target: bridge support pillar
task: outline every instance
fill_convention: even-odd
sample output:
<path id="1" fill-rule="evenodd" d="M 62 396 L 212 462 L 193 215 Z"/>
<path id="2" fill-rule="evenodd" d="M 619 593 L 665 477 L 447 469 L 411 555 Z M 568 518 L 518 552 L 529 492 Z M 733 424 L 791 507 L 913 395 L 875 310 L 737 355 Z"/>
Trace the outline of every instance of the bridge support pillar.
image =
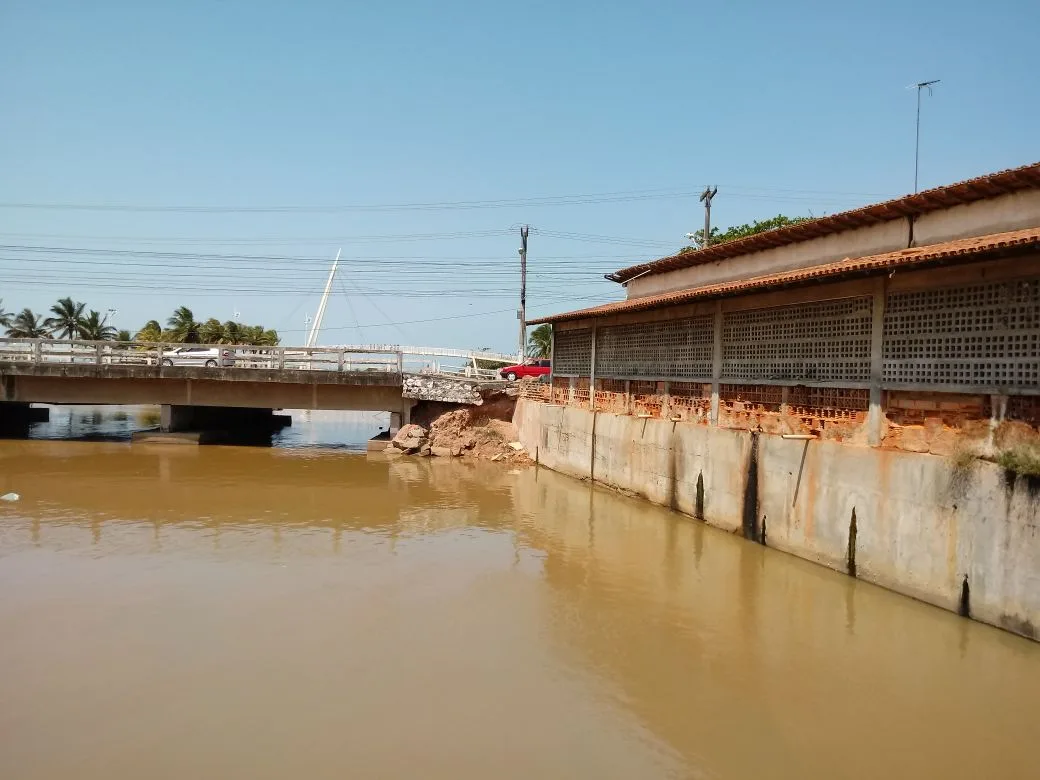
<path id="1" fill-rule="evenodd" d="M 400 411 L 391 411 L 390 416 L 389 434 L 391 438 L 396 435 L 403 426 L 410 424 L 412 408 L 416 402 L 408 399 L 403 399 L 402 406 Z"/>
<path id="2" fill-rule="evenodd" d="M 163 405 L 161 409 L 160 428 L 162 432 L 206 431 L 225 431 L 239 433 L 265 433 L 291 424 L 291 418 L 286 415 L 275 415 L 272 409 L 261 408 Z"/>

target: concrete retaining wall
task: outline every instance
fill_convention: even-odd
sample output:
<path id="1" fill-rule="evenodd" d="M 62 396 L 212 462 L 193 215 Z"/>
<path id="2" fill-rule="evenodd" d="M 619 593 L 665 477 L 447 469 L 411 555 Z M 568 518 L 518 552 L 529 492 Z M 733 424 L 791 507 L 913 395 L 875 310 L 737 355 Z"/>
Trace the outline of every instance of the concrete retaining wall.
<path id="1" fill-rule="evenodd" d="M 993 463 L 977 462 L 961 469 L 940 456 L 858 447 L 823 441 L 784 440 L 778 436 L 715 428 L 697 424 L 593 412 L 520 399 L 515 418 L 521 441 L 539 464 L 564 473 L 618 487 L 787 552 L 936 605 L 1034 639 L 1040 639 L 1040 480 L 1008 473 Z"/>

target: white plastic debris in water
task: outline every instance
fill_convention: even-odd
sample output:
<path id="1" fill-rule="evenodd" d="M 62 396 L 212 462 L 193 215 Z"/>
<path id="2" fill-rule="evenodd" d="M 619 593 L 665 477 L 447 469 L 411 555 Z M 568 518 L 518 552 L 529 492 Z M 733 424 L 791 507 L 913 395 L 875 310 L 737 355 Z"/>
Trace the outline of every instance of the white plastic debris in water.
<path id="1" fill-rule="evenodd" d="M 19 501 L 20 497 L 19 494 L 11 492 L 0 496 L 0 500 L 11 502 Z"/>

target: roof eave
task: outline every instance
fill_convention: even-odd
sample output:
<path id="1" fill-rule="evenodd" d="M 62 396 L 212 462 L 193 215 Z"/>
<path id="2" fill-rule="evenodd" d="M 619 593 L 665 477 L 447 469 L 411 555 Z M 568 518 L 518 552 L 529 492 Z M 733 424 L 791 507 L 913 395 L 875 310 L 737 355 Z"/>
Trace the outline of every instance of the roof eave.
<path id="1" fill-rule="evenodd" d="M 904 218 L 1027 189 L 1040 188 L 1040 163 L 1033 164 L 998 172 L 824 217 L 779 228 L 690 252 L 684 252 L 621 269 L 608 276 L 611 281 L 622 284 L 632 280 L 636 275 L 658 274 L 820 237 L 896 219 Z"/>
<path id="2" fill-rule="evenodd" d="M 970 243 L 981 239 L 963 239 L 936 246 L 853 259 L 849 258 L 838 263 L 792 271 L 781 275 L 772 275 L 680 291 L 659 296 L 648 296 L 530 320 L 531 325 L 575 321 L 664 308 L 755 293 L 765 290 L 784 290 L 850 279 L 886 275 L 902 269 L 922 270 L 947 265 L 971 263 L 1030 253 L 1040 248 L 1040 228 L 992 235 L 992 244 L 971 248 Z"/>

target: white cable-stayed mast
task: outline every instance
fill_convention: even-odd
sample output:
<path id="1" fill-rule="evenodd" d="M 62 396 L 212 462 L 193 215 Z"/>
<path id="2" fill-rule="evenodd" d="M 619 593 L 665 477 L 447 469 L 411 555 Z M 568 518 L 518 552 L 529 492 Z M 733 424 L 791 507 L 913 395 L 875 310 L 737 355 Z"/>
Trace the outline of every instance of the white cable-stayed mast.
<path id="1" fill-rule="evenodd" d="M 341 253 L 341 248 L 337 253 L 321 298 L 318 310 L 316 314 L 306 341 L 306 346 L 311 347 L 315 346 L 329 298 Z"/>

